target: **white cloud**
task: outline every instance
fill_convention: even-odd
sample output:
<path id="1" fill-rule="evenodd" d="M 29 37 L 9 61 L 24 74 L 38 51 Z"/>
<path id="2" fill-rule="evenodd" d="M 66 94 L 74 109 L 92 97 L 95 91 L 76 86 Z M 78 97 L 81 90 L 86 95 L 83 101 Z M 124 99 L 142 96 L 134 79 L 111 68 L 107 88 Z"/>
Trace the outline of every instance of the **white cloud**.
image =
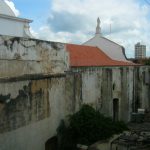
<path id="1" fill-rule="evenodd" d="M 48 20 L 48 24 L 40 28 L 38 32 L 40 37 L 44 39 L 57 41 L 64 42 L 80 43 L 80 44 L 84 42 L 90 38 L 95 34 L 96 21 L 97 17 L 100 17 L 101 23 L 102 32 L 104 36 L 110 38 L 119 44 L 122 44 L 126 49 L 126 54 L 130 57 L 134 55 L 134 44 L 140 41 L 144 42 L 149 48 L 150 30 L 149 28 L 150 24 L 148 18 L 150 7 L 145 3 L 142 4 L 138 3 L 138 0 L 128 0 L 124 1 L 120 0 L 106 0 L 108 1 L 100 0 L 53 0 L 51 11 L 51 14 Z M 111 24 L 111 30 L 112 32 L 110 36 L 110 22 Z M 149 50 L 148 48 L 148 53 L 150 53 Z"/>
<path id="2" fill-rule="evenodd" d="M 7 4 L 12 10 L 15 14 L 17 16 L 21 15 L 20 14 L 19 10 L 16 9 L 14 3 L 13 2 L 9 0 L 5 0 L 5 1 Z"/>
<path id="3" fill-rule="evenodd" d="M 144 42 L 147 46 L 148 54 L 150 55 L 149 47 L 150 47 L 149 41 L 150 37 L 150 28 L 149 30 L 150 22 L 149 20 L 150 16 L 150 5 L 149 5 L 143 1 L 139 0 L 124 0 L 126 1 L 118 0 L 71 0 L 52 0 L 51 8 L 49 18 L 47 18 L 47 24 L 45 24 L 37 30 L 35 31 L 32 27 L 31 32 L 35 37 L 40 38 L 47 40 L 63 42 L 69 43 L 75 43 L 80 44 L 86 41 L 90 38 L 95 34 L 96 21 L 97 17 L 100 17 L 101 21 L 102 35 L 124 46 L 125 47 L 127 56 L 132 57 L 134 56 L 134 45 L 138 42 Z M 18 17 L 19 11 L 15 7 L 13 1 L 5 0 L 8 5 L 9 5 Z M 111 25 L 111 35 L 110 32 L 110 23 Z"/>
<path id="4" fill-rule="evenodd" d="M 79 31 L 75 33 L 65 32 L 53 32 L 50 27 L 46 25 L 46 26 L 41 27 L 37 32 L 39 34 L 36 34 L 36 37 L 39 38 L 46 40 L 54 41 L 58 42 L 69 43 L 75 42 L 76 43 L 82 43 L 87 40 L 87 36 L 81 32 Z"/>
<path id="5" fill-rule="evenodd" d="M 38 33 L 35 31 L 34 30 L 31 26 L 29 30 L 30 32 L 33 37 L 33 38 L 37 38 L 38 40 L 39 36 L 39 33 Z"/>
<path id="6" fill-rule="evenodd" d="M 127 56 L 132 57 L 134 56 L 134 45 L 138 42 L 142 42 L 146 44 L 149 49 L 150 45 L 149 43 L 150 35 L 150 30 L 149 26 L 150 22 L 150 17 L 148 17 L 150 14 L 150 6 L 147 4 L 137 2 L 140 0 L 128 0 L 124 1 L 120 0 L 72 0 L 53 0 L 50 12 L 49 18 L 47 18 L 47 24 L 45 24 L 37 30 L 35 31 L 32 27 L 31 32 L 35 37 L 47 40 L 63 42 L 68 43 L 75 43 L 80 44 L 86 41 L 92 37 L 95 33 L 96 21 L 97 17 L 100 17 L 101 21 L 102 34 L 107 38 L 109 38 L 114 41 L 124 46 L 125 47 Z M 19 16 L 19 11 L 15 7 L 12 1 L 5 0 L 14 11 Z M 111 25 L 111 35 L 110 32 L 110 23 Z M 148 48 L 148 53 L 150 56 L 150 52 Z"/>
<path id="7" fill-rule="evenodd" d="M 90 38 L 95 34 L 96 21 L 97 17 L 100 17 L 101 21 L 102 35 L 124 46 L 126 50 L 126 54 L 130 57 L 134 55 L 134 45 L 138 42 L 144 42 L 147 46 L 148 53 L 150 56 L 150 51 L 149 47 L 150 47 L 149 41 L 150 37 L 150 27 L 149 29 L 150 23 L 149 19 L 150 17 L 150 5 L 147 3 L 141 2 L 141 0 L 128 0 L 124 1 L 120 0 L 72 0 L 53 0 L 52 2 L 50 15 L 47 19 L 47 24 L 45 24 L 37 30 L 35 32 L 34 28 L 31 28 L 31 32 L 35 37 L 53 41 L 56 41 L 69 43 L 75 43 L 80 44 L 86 41 Z M 21 13 L 15 8 L 14 3 L 9 0 L 4 0 L 11 8 L 17 16 Z M 110 32 L 110 23 L 111 25 L 111 35 Z"/>

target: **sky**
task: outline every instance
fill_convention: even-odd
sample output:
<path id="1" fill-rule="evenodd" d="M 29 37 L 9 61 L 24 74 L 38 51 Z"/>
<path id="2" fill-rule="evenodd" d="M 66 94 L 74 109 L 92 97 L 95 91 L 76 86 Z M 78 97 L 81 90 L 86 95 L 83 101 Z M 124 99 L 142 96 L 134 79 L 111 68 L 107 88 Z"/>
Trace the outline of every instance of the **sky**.
<path id="1" fill-rule="evenodd" d="M 102 35 L 107 38 L 125 47 L 127 57 L 129 58 L 134 57 L 134 46 L 137 42 L 141 42 L 142 44 L 146 44 L 147 48 L 147 56 L 150 56 L 150 9 L 150 0 L 96 0 L 5 0 L 19 17 L 25 18 L 33 20 L 33 23 L 30 24 L 32 34 L 37 38 L 47 40 L 60 42 L 69 43 L 81 44 L 93 37 L 95 33 L 96 23 L 97 18 L 99 17 L 101 21 L 101 25 Z"/>

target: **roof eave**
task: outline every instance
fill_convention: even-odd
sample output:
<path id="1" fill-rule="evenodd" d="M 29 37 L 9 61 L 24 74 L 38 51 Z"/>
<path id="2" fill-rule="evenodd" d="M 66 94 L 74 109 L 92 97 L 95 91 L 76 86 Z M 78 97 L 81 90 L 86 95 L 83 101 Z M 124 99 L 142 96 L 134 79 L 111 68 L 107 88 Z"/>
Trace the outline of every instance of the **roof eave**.
<path id="1" fill-rule="evenodd" d="M 20 21 L 21 22 L 32 23 L 34 21 L 32 20 L 26 19 L 13 16 L 6 15 L 2 14 L 0 14 L 0 18 L 8 19 L 13 20 Z"/>

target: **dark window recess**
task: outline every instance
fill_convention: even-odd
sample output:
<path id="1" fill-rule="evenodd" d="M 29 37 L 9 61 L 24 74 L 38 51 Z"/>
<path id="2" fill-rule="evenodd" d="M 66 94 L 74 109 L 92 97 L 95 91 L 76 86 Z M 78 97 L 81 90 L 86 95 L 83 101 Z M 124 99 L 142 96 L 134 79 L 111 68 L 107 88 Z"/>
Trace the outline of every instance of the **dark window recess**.
<path id="1" fill-rule="evenodd" d="M 113 84 L 113 90 L 115 90 L 115 86 L 116 86 L 114 82 Z"/>
<path id="2" fill-rule="evenodd" d="M 143 74 L 143 79 L 144 81 L 143 82 L 148 85 L 149 83 L 150 85 L 150 79 L 149 72 L 144 71 Z"/>

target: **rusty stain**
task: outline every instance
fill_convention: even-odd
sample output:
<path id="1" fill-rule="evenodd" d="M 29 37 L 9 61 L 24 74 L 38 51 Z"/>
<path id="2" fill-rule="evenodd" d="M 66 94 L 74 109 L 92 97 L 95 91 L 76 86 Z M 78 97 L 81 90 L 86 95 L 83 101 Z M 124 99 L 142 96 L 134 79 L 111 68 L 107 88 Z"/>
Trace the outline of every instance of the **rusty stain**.
<path id="1" fill-rule="evenodd" d="M 2 50 L 4 46 L 4 50 L 1 51 L 1 55 L 2 57 L 0 59 L 1 63 L 0 72 L 0 77 L 13 77 L 26 74 L 37 74 L 42 73 L 46 74 L 55 73 L 62 73 L 69 67 L 65 64 L 68 64 L 68 61 L 64 58 L 68 56 L 68 53 L 65 51 L 64 44 L 57 43 L 53 42 L 50 42 L 34 39 L 14 38 L 7 36 L 1 36 L 1 40 L 0 47 Z M 64 57 L 62 57 L 61 53 L 62 55 L 63 53 Z"/>
<path id="2" fill-rule="evenodd" d="M 42 103 L 44 103 L 44 107 L 46 108 L 46 111 L 44 111 L 44 116 L 49 116 L 50 114 L 50 110 L 49 95 L 49 91 L 48 93 L 49 85 L 49 80 L 47 79 L 43 80 L 36 80 L 32 81 L 31 85 L 31 89 L 32 95 L 34 95 L 40 91 L 41 91 L 43 96 L 42 95 L 43 98 L 41 100 Z"/>
<path id="3" fill-rule="evenodd" d="M 46 79 L 44 80 L 32 81 L 31 88 L 31 90 L 33 94 L 37 92 L 38 91 L 48 89 L 48 80 Z"/>
<path id="4" fill-rule="evenodd" d="M 4 104 L 1 104 L 0 102 L 0 114 L 3 110 L 4 106 Z"/>

